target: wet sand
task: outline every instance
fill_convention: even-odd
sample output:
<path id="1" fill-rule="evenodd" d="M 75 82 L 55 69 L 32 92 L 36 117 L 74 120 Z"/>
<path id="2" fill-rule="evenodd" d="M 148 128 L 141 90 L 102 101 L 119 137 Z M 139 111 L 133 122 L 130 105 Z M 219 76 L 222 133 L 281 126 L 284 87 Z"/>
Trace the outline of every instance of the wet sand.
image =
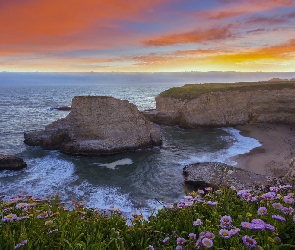
<path id="1" fill-rule="evenodd" d="M 231 159 L 237 162 L 235 166 L 255 173 L 277 177 L 284 176 L 287 172 L 289 167 L 289 163 L 291 158 L 295 157 L 295 124 L 293 128 L 292 125 L 270 124 L 248 124 L 235 127 L 241 131 L 240 133 L 241 135 L 257 139 L 262 145 L 259 147 L 255 148 L 248 153 L 236 156 Z"/>

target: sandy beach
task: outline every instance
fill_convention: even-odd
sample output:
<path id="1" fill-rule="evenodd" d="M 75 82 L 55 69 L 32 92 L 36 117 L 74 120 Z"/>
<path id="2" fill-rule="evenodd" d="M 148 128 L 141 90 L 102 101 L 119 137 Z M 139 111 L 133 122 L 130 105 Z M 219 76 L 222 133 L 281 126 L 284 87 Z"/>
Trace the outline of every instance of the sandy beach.
<path id="1" fill-rule="evenodd" d="M 231 159 L 237 162 L 235 166 L 255 173 L 277 177 L 284 176 L 287 172 L 289 167 L 289 163 L 291 158 L 295 157 L 295 126 L 290 125 L 272 124 L 246 124 L 248 125 L 239 126 L 235 127 L 240 130 L 241 135 L 257 139 L 262 145 L 259 147 L 255 148 L 248 153 L 241 155 L 236 156 Z"/>

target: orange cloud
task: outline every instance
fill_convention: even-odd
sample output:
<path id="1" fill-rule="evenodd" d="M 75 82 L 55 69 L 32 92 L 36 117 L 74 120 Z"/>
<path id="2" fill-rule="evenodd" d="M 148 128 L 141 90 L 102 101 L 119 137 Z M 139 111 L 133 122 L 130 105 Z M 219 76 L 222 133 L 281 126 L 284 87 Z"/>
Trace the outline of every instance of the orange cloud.
<path id="1" fill-rule="evenodd" d="M 100 0 L 87 0 L 83 1 L 79 0 L 41 0 L 37 1 L 33 0 L 28 0 L 24 1 L 8 1 L 2 4 L 0 10 L 0 28 L 1 32 L 0 39 L 0 46 L 29 45 L 63 46 L 71 44 L 78 38 L 79 34 L 85 35 L 84 31 L 91 31 L 93 37 L 99 37 L 101 33 L 107 35 L 108 30 L 115 27 L 115 22 L 119 20 L 134 20 L 147 17 L 149 12 L 153 11 L 154 7 L 159 5 L 166 1 L 158 0 L 138 0 L 130 4 L 120 0 L 110 0 L 106 1 Z M 96 42 L 100 40 L 95 39 Z"/>
<path id="2" fill-rule="evenodd" d="M 249 48 L 243 51 L 238 52 L 234 52 L 228 49 L 191 50 L 177 51 L 172 53 L 162 54 L 152 54 L 145 56 L 134 57 L 133 59 L 137 62 L 136 65 L 150 70 L 161 71 L 161 69 L 172 69 L 209 70 L 220 70 L 257 71 L 259 68 L 268 71 L 276 70 L 287 71 L 291 69 L 295 66 L 295 39 L 293 39 L 284 44 L 254 49 Z M 289 68 L 285 66 L 290 64 Z"/>
<path id="3" fill-rule="evenodd" d="M 197 14 L 197 17 L 199 17 L 207 19 L 222 19 L 239 16 L 247 14 L 256 13 L 265 11 L 280 7 L 290 7 L 295 6 L 295 0 L 258 0 L 260 1 L 254 0 L 249 0 L 245 1 L 225 1 L 231 4 L 229 5 L 224 5 L 221 7 Z"/>
<path id="4" fill-rule="evenodd" d="M 295 12 L 291 12 L 295 4 L 295 0 L 238 0 L 234 1 L 226 0 L 219 0 L 224 6 L 203 12 L 196 13 L 198 23 L 193 23 L 197 19 L 185 10 L 177 10 L 177 15 L 173 6 L 176 2 L 182 4 L 181 0 L 173 2 L 166 0 L 138 0 L 130 3 L 120 0 L 24 0 L 18 1 L 0 0 L 0 59 L 1 69 L 17 69 L 73 71 L 103 70 L 110 71 L 116 70 L 125 71 L 164 70 L 170 68 L 178 71 L 186 67 L 198 67 L 214 65 L 237 65 L 250 62 L 254 65 L 265 60 L 271 61 L 294 60 L 294 46 L 291 40 L 288 44 L 269 46 L 277 43 L 291 38 L 292 34 Z M 248 14 L 263 12 L 269 10 L 274 10 L 268 15 L 252 15 L 244 17 L 232 25 L 228 25 L 227 17 L 237 17 Z M 289 7 L 290 12 L 283 16 L 281 10 L 276 15 L 272 15 L 277 7 Z M 181 51 L 177 49 L 186 47 L 190 49 L 196 45 L 205 49 Z M 155 46 L 171 46 L 164 49 L 165 53 Z M 287 27 L 282 27 L 282 23 L 293 22 Z M 257 48 L 262 44 L 268 44 L 269 47 Z M 144 55 L 151 50 L 154 54 Z M 199 3 L 191 1 L 197 7 Z M 161 35 L 149 35 L 157 32 Z M 119 50 L 119 55 L 112 54 Z M 143 56 L 134 57 L 135 53 Z M 275 29 L 280 31 L 272 33 Z M 168 8 L 163 11 L 163 6 Z M 221 49 L 216 49 L 218 45 Z"/>
<path id="5" fill-rule="evenodd" d="M 288 60 L 294 61 L 295 57 L 295 39 L 292 39 L 287 43 L 279 45 L 259 48 L 255 49 L 248 49 L 247 51 L 243 51 L 238 53 L 230 53 L 219 55 L 218 55 L 213 59 L 220 62 L 242 63 L 245 62 L 257 62 L 265 60 L 269 60 L 273 62 L 273 64 L 276 64 L 276 62 Z"/>
<path id="6" fill-rule="evenodd" d="M 145 41 L 144 44 L 151 46 L 164 46 L 177 44 L 194 43 L 201 43 L 214 40 L 221 40 L 229 38 L 233 36 L 230 30 L 230 26 L 222 28 L 215 28 L 204 30 L 197 30 L 190 32 L 168 35 L 153 39 Z"/>

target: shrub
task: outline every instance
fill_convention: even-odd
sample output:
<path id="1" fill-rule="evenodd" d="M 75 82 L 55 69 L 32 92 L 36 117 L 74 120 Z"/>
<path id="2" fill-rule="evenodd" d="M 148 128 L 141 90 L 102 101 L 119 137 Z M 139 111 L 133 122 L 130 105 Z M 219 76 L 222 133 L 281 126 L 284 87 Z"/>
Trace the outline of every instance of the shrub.
<path id="1" fill-rule="evenodd" d="M 230 83 L 231 84 L 225 83 L 216 83 L 194 84 L 187 84 L 181 87 L 174 87 L 166 90 L 159 95 L 162 97 L 170 97 L 183 100 L 191 100 L 196 98 L 203 94 L 212 92 L 235 91 L 240 91 L 242 92 L 247 91 L 270 90 L 281 90 L 285 88 L 291 89 L 295 89 L 295 83 L 290 81 L 287 82 L 283 81 L 281 82 L 252 82 Z"/>

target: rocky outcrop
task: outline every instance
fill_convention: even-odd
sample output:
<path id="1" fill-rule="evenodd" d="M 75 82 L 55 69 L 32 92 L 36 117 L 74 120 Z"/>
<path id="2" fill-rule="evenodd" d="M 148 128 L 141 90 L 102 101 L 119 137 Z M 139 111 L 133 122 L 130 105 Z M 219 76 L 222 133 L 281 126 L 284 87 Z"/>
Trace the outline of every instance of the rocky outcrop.
<path id="1" fill-rule="evenodd" d="M 182 100 L 160 95 L 156 97 L 156 110 L 143 112 L 149 120 L 159 124 L 170 125 L 178 125 L 184 128 L 192 128 L 205 126 L 232 126 L 253 123 L 279 123 L 290 124 L 295 123 L 295 89 L 290 89 L 287 88 L 279 90 L 267 90 L 243 91 L 237 90 L 219 91 L 204 93 L 192 100 Z"/>
<path id="2" fill-rule="evenodd" d="M 10 155 L 6 155 L 0 154 L 0 170 L 19 170 L 24 168 L 28 166 L 27 165 L 26 162 L 22 161 L 24 160 L 20 158 L 19 157 Z"/>
<path id="3" fill-rule="evenodd" d="M 47 126 L 44 130 L 24 132 L 25 143 L 34 146 L 40 146 L 45 149 L 57 149 L 66 154 L 79 155 L 87 155 L 91 156 L 118 153 L 141 148 L 145 148 L 157 145 L 161 145 L 162 142 L 160 134 L 152 122 L 148 121 L 138 110 L 136 106 L 125 100 L 123 101 L 112 97 L 100 96 L 78 96 L 73 98 L 72 102 L 71 111 L 65 118 L 58 120 Z"/>
<path id="4" fill-rule="evenodd" d="M 71 109 L 71 107 L 69 106 L 60 106 L 52 108 L 55 110 L 64 111 L 70 111 Z"/>
<path id="5" fill-rule="evenodd" d="M 295 157 L 293 158 L 292 158 L 289 164 L 289 170 L 285 176 L 284 175 L 283 179 L 286 183 L 290 183 L 291 185 L 291 182 L 294 186 L 295 182 Z"/>
<path id="6" fill-rule="evenodd" d="M 280 179 L 263 175 L 258 174 L 251 172 L 222 163 L 214 162 L 204 162 L 202 163 L 197 163 L 188 165 L 183 168 L 183 174 L 185 179 L 185 183 L 195 187 L 206 186 L 216 186 L 214 187 L 226 186 L 228 187 L 233 186 L 237 189 L 249 189 L 263 186 L 276 185 L 283 183 Z"/>

